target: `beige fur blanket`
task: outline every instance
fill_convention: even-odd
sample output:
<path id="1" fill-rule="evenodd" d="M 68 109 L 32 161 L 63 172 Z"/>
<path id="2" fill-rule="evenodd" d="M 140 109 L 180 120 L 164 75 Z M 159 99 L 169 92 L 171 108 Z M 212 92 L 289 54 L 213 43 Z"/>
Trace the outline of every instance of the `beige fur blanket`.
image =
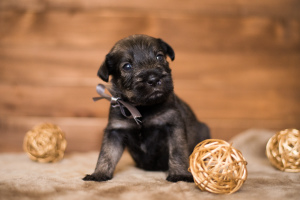
<path id="1" fill-rule="evenodd" d="M 265 200 L 270 199 L 275 200 L 300 199 L 300 173 L 290 173 L 278 171 L 271 166 L 265 155 L 265 147 L 267 140 L 275 133 L 263 130 L 249 130 L 232 139 L 233 145 L 241 151 L 248 162 L 248 178 L 240 190 L 234 194 L 226 195 L 220 195 L 204 192 L 197 188 L 194 183 L 189 183 L 183 182 L 173 183 L 166 181 L 166 173 L 162 172 L 148 172 L 135 168 L 133 163 L 127 152 L 125 153 L 118 165 L 113 179 L 109 181 L 100 183 L 96 182 L 85 182 L 80 179 L 86 174 L 93 172 L 98 155 L 98 152 L 84 153 L 75 153 L 71 155 L 67 155 L 61 162 L 52 164 L 44 164 L 33 162 L 23 153 L 16 154 L 10 153 L 6 153 L 0 154 L 0 199 L 70 199 L 74 200 L 79 199 L 117 199 L 132 200 L 136 199 L 141 200 L 175 200 L 212 199 L 216 200 L 221 199 L 244 199 Z"/>

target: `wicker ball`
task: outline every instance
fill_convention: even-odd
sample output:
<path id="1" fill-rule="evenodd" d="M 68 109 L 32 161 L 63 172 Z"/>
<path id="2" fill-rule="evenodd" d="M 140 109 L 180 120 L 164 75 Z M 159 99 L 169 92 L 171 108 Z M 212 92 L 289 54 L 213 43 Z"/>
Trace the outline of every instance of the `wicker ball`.
<path id="1" fill-rule="evenodd" d="M 295 129 L 287 129 L 281 131 L 277 133 L 272 137 L 269 140 L 266 146 L 266 154 L 272 165 L 279 169 L 280 170 L 288 172 L 300 172 L 300 135 L 299 130 Z"/>
<path id="2" fill-rule="evenodd" d="M 237 191 L 243 184 L 247 178 L 247 171 L 246 167 L 247 163 L 242 155 L 240 151 L 239 151 L 233 147 L 228 143 L 222 140 L 213 139 L 209 139 L 201 142 L 195 147 L 193 152 L 190 157 L 190 166 L 189 170 L 192 174 L 194 178 L 195 183 L 201 190 L 219 194 L 222 193 L 233 193 Z"/>
<path id="3" fill-rule="evenodd" d="M 66 141 L 64 132 L 57 126 L 52 124 L 46 123 L 34 127 L 32 130 L 28 131 L 24 139 L 23 147 L 25 152 L 29 155 L 30 159 L 36 161 L 45 163 L 46 162 L 57 162 L 63 158 L 67 143 Z"/>

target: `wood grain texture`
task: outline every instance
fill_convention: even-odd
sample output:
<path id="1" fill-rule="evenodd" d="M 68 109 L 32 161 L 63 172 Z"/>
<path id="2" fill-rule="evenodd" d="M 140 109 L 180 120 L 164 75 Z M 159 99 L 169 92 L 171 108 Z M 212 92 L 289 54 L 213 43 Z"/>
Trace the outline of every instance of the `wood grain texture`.
<path id="1" fill-rule="evenodd" d="M 47 1 L 27 0 L 27 2 L 2 0 L 0 6 L 0 151 L 22 151 L 22 141 L 26 132 L 35 125 L 44 122 L 56 123 L 66 132 L 69 145 L 67 151 L 81 151 L 98 150 L 101 144 L 102 132 L 107 122 L 109 103 L 105 101 L 93 102 L 92 97 L 96 95 L 95 87 L 100 80 L 95 75 L 106 54 L 117 40 L 132 34 L 140 33 L 162 38 L 174 48 L 176 55 L 175 61 L 170 63 L 172 70 L 176 93 L 191 106 L 199 119 L 207 123 L 211 128 L 213 137 L 227 140 L 244 130 L 251 128 L 262 128 L 276 130 L 287 128 L 300 128 L 300 84 L 299 80 L 300 70 L 300 2 L 295 0 L 237 1 L 206 0 L 202 1 L 191 0 L 187 1 L 141 1 L 135 0 L 125 1 L 87 1 L 79 0 L 73 1 L 61 0 Z"/>
<path id="2" fill-rule="evenodd" d="M 150 12 L 156 14 L 161 12 L 166 13 L 170 12 L 196 14 L 201 14 L 210 16 L 217 15 L 225 16 L 223 15 L 239 16 L 244 15 L 290 17 L 299 17 L 300 13 L 298 11 L 300 4 L 298 0 L 263 0 L 265 1 L 255 0 L 250 1 L 244 0 L 229 0 L 225 1 L 219 0 L 204 0 L 200 1 L 196 0 L 181 1 L 167 0 L 163 1 L 155 0 L 147 1 L 131 0 L 124 1 L 112 0 L 91 0 L 87 1 L 81 0 L 75 0 L 71 1 L 67 0 L 53 0 L 49 1 L 45 0 L 32 0 L 20 1 L 2 0 L 0 4 L 0 9 L 2 10 L 11 9 L 21 11 L 28 10 L 41 12 L 47 10 L 69 10 L 73 12 L 82 11 L 88 11 L 102 9 L 107 10 L 111 9 L 120 11 L 129 11 L 138 10 L 142 12 Z"/>
<path id="3" fill-rule="evenodd" d="M 60 10 L 47 10 L 43 12 L 27 11 L 21 11 L 17 12 L 9 10 L 0 11 L 1 23 L 4 28 L 0 30 L 1 40 L 1 45 L 10 46 L 16 45 L 29 46 L 49 47 L 63 46 L 71 48 L 85 48 L 94 47 L 104 49 L 110 49 L 115 42 L 120 39 L 134 33 L 142 33 L 162 38 L 171 43 L 174 48 L 186 51 L 228 51 L 264 50 L 273 51 L 284 50 L 288 51 L 295 50 L 299 50 L 300 42 L 300 21 L 296 18 L 277 18 L 261 16 L 241 16 L 239 17 L 227 15 L 223 16 L 216 16 L 196 15 L 188 13 L 179 14 L 175 12 L 164 14 L 166 13 L 162 12 L 156 15 L 149 11 L 134 10 L 130 11 L 126 10 L 103 10 L 72 12 Z"/>

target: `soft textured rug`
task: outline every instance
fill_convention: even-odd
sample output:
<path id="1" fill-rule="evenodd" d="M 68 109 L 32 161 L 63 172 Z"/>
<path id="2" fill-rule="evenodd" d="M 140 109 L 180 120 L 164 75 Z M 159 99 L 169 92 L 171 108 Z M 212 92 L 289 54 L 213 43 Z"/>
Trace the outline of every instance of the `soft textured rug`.
<path id="1" fill-rule="evenodd" d="M 194 183 L 179 182 L 173 183 L 166 181 L 166 173 L 162 172 L 147 172 L 136 168 L 128 153 L 124 153 L 122 158 L 118 165 L 113 179 L 109 181 L 100 183 L 96 182 L 85 182 L 80 179 L 87 173 L 92 173 L 98 156 L 98 152 L 82 153 L 76 153 L 66 156 L 61 162 L 50 164 L 45 164 L 33 162 L 23 153 L 16 154 L 8 153 L 0 154 L 0 199 L 70 199 L 74 200 L 79 199 L 117 199 L 132 200 L 136 199 L 141 200 L 175 200 L 212 199 L 216 200 L 221 199 L 238 199 L 249 200 L 247 199 L 263 200 L 270 199 L 275 200 L 300 199 L 300 173 L 294 173 L 282 172 L 272 167 L 265 155 L 265 146 L 268 139 L 275 133 L 270 131 L 260 130 L 249 130 L 232 139 L 233 146 L 240 150 L 243 154 L 247 161 L 248 177 L 246 181 L 239 191 L 233 194 L 220 195 L 204 192 L 197 188 Z"/>

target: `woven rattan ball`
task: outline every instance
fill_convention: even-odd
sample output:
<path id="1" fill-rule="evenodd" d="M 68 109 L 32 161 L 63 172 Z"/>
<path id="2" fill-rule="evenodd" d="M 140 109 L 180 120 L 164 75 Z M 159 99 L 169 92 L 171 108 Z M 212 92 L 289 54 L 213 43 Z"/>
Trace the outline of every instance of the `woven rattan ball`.
<path id="1" fill-rule="evenodd" d="M 279 169 L 280 170 L 288 172 L 300 172 L 300 135 L 299 130 L 295 129 L 287 129 L 281 131 L 277 133 L 272 137 L 269 140 L 266 146 L 266 154 L 272 165 Z"/>
<path id="2" fill-rule="evenodd" d="M 231 146 L 230 144 L 222 140 L 213 139 L 209 139 L 201 142 L 195 147 L 193 152 L 190 157 L 190 167 L 189 169 L 193 176 L 196 184 L 201 190 L 207 191 L 220 194 L 223 193 L 233 193 L 237 191 L 243 184 L 246 180 L 247 176 L 246 162 L 240 151 Z"/>
<path id="3" fill-rule="evenodd" d="M 57 126 L 49 123 L 45 123 L 34 127 L 32 130 L 28 131 L 24 139 L 23 147 L 25 152 L 29 155 L 30 159 L 36 161 L 45 163 L 46 162 L 57 162 L 63 158 L 67 143 L 66 141 L 64 132 Z"/>

